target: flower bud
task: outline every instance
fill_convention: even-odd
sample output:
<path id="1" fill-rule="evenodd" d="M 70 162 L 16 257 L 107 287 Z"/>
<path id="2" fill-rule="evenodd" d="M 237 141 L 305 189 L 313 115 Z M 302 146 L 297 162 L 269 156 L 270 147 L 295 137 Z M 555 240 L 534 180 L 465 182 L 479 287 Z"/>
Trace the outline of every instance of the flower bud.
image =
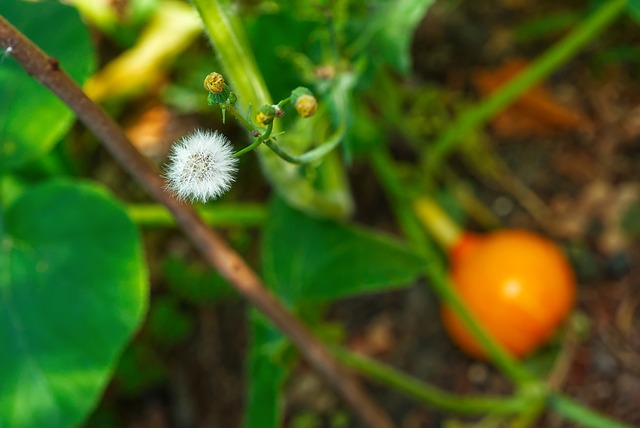
<path id="1" fill-rule="evenodd" d="M 317 101 L 309 89 L 303 87 L 299 87 L 292 91 L 291 96 L 291 102 L 293 103 L 296 110 L 302 117 L 307 118 L 312 116 L 316 113 L 317 107 Z"/>
<path id="2" fill-rule="evenodd" d="M 259 124 L 263 126 L 272 123 L 277 114 L 278 107 L 273 105 L 263 105 L 259 110 L 258 114 L 256 116 L 256 120 Z"/>
<path id="3" fill-rule="evenodd" d="M 207 100 L 209 105 L 215 105 L 223 103 L 229 100 L 233 103 L 236 99 L 231 99 L 231 92 L 229 86 L 226 84 L 222 75 L 216 72 L 212 72 L 204 78 L 204 87 L 209 93 Z"/>
<path id="4" fill-rule="evenodd" d="M 225 81 L 222 75 L 216 72 L 212 72 L 205 77 L 204 82 L 204 88 L 208 91 L 214 94 L 218 94 L 223 91 L 224 87 Z"/>

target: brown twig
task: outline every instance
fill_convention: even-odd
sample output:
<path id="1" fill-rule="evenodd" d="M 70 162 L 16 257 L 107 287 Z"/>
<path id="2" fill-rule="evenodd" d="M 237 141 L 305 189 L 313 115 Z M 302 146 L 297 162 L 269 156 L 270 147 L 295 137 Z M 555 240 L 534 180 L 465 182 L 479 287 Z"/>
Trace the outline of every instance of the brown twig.
<path id="1" fill-rule="evenodd" d="M 239 255 L 221 238 L 204 223 L 192 207 L 177 200 L 164 190 L 165 183 L 155 166 L 142 156 L 128 140 L 120 127 L 98 106 L 85 95 L 82 90 L 58 65 L 57 59 L 48 56 L 0 15 L 0 46 L 19 62 L 26 71 L 55 94 L 73 110 L 81 122 L 96 135 L 110 152 L 139 184 L 145 189 L 152 198 L 166 206 L 174 216 L 178 225 L 200 251 L 209 264 L 215 268 L 246 298 L 254 305 L 294 343 L 311 366 L 320 373 L 355 411 L 367 426 L 378 428 L 389 428 L 394 426 L 390 419 L 368 396 L 356 380 L 344 367 L 340 365 L 319 340 L 268 291 L 259 278 Z"/>

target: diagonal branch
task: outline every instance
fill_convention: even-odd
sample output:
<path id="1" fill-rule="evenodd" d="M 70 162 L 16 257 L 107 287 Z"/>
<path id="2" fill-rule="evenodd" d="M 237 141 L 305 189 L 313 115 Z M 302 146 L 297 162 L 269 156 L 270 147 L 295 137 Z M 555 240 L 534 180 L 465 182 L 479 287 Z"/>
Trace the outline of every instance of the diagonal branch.
<path id="1" fill-rule="evenodd" d="M 216 269 L 248 300 L 254 305 L 294 343 L 307 361 L 342 397 L 354 410 L 367 426 L 375 428 L 389 428 L 394 426 L 390 419 L 370 398 L 356 380 L 343 366 L 339 364 L 318 339 L 269 292 L 256 274 L 238 254 L 217 234 L 207 227 L 192 207 L 177 200 L 163 189 L 165 184 L 156 167 L 138 152 L 128 140 L 122 130 L 103 110 L 89 99 L 78 85 L 60 68 L 56 59 L 48 56 L 0 15 L 0 46 L 21 64 L 25 71 L 54 93 L 74 111 L 81 122 L 97 136 L 108 150 L 151 197 L 168 208 L 175 218 L 178 225 L 198 249 L 209 264 Z"/>

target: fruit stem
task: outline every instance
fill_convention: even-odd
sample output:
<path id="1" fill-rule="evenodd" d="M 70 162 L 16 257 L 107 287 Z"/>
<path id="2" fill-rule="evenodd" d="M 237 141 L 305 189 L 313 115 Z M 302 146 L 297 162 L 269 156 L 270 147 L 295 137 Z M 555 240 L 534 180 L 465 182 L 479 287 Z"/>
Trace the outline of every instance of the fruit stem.
<path id="1" fill-rule="evenodd" d="M 535 377 L 497 342 L 480 324 L 461 299 L 455 290 L 448 276 L 442 267 L 429 263 L 427 266 L 427 275 L 431 282 L 431 286 L 442 300 L 453 309 L 456 314 L 462 321 L 465 326 L 477 341 L 493 363 L 508 377 L 520 387 L 529 387 L 541 383 Z"/>
<path id="2" fill-rule="evenodd" d="M 387 152 L 381 148 L 371 153 L 372 166 L 390 198 L 394 210 L 404 234 L 411 243 L 413 249 L 425 259 L 426 273 L 431 286 L 443 301 L 453 309 L 485 351 L 493 363 L 508 377 L 520 386 L 535 384 L 539 382 L 530 372 L 516 360 L 484 330 L 462 301 L 451 284 L 443 264 L 434 245 L 429 240 L 425 239 L 424 229 L 411 206 L 411 202 L 405 195 L 406 188 L 400 181 L 393 162 Z"/>
<path id="3" fill-rule="evenodd" d="M 422 196 L 416 199 L 413 203 L 413 207 L 417 217 L 422 223 L 431 233 L 435 240 L 448 252 L 458 243 L 463 233 L 462 229 L 430 198 Z"/>

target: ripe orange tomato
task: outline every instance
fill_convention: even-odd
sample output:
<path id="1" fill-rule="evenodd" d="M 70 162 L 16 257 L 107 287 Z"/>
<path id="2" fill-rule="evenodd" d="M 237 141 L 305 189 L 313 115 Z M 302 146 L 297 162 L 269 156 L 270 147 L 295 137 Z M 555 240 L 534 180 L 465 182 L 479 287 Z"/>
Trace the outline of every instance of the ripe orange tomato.
<path id="1" fill-rule="evenodd" d="M 573 271 L 568 261 L 554 243 L 533 233 L 521 230 L 504 230 L 486 235 L 476 235 L 465 233 L 451 252 L 451 277 L 455 288 L 466 305 L 488 332 L 514 356 L 521 357 L 531 353 L 550 338 L 563 320 L 570 312 L 575 300 L 576 289 Z M 472 356 L 485 359 L 485 353 L 450 308 L 442 306 L 442 317 L 446 330 L 457 345 Z"/>

